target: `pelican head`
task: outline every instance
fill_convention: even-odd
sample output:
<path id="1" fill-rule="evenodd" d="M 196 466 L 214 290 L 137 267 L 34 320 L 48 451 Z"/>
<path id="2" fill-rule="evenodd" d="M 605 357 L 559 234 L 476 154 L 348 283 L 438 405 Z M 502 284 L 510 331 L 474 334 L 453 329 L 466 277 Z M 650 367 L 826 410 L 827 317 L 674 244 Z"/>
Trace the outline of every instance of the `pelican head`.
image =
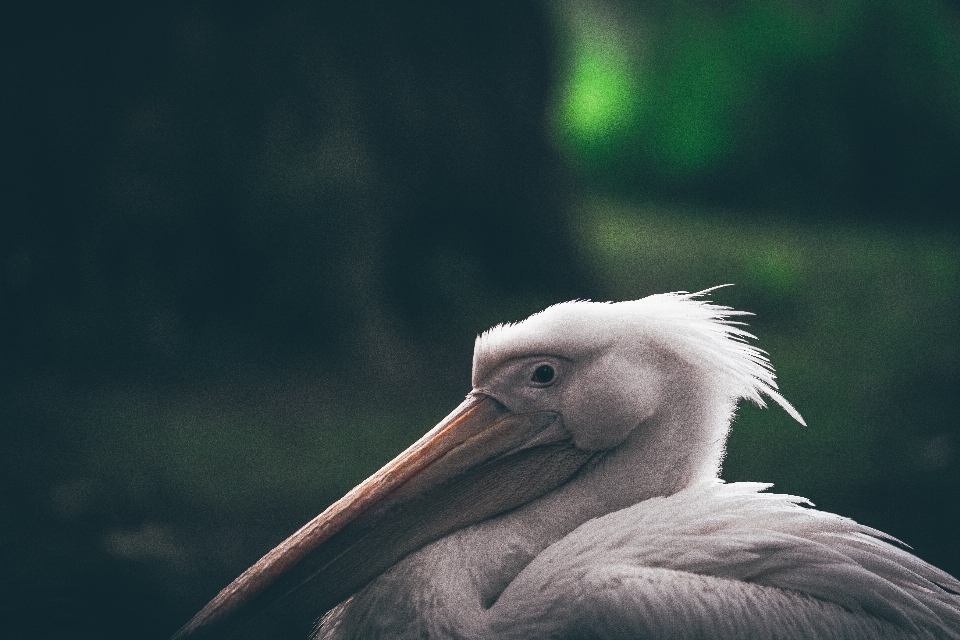
<path id="1" fill-rule="evenodd" d="M 404 452 L 278 546 L 226 588 L 177 634 L 177 638 L 306 638 L 318 618 L 405 559 L 458 532 L 489 525 L 536 532 L 505 556 L 475 570 L 479 600 L 491 602 L 523 563 L 515 557 L 533 554 L 588 520 L 656 496 L 671 495 L 700 480 L 717 477 L 728 430 L 738 400 L 744 398 L 763 406 L 766 395 L 802 423 L 799 413 L 778 393 L 772 368 L 764 353 L 747 342 L 752 336 L 732 319 L 745 314 L 701 299 L 706 291 L 693 294 L 680 292 L 615 303 L 576 301 L 555 305 L 519 323 L 498 325 L 476 338 L 471 391 L 461 405 Z"/>
<path id="2" fill-rule="evenodd" d="M 706 291 L 695 294 L 675 293 L 654 295 L 639 300 L 615 303 L 576 301 L 557 304 L 521 322 L 493 327 L 476 339 L 471 393 L 494 397 L 515 413 L 552 412 L 580 450 L 599 450 L 617 448 L 637 427 L 677 402 L 729 409 L 742 397 L 764 406 L 763 395 L 770 397 L 802 423 L 799 413 L 778 393 L 773 370 L 764 353 L 745 341 L 754 337 L 728 318 L 748 314 L 695 299 Z M 719 426 L 725 435 L 726 425 L 722 420 Z"/>

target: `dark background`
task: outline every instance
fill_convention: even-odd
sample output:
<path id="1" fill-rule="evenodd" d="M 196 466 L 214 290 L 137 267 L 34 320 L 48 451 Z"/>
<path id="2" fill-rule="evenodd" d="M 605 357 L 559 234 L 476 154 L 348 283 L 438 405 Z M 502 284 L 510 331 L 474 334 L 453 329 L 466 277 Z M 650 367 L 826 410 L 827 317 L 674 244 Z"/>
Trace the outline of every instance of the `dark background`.
<path id="1" fill-rule="evenodd" d="M 923 558 L 960 575 L 960 439 L 958 402 L 960 247 L 956 218 L 960 192 L 960 10 L 955 2 L 924 0 L 628 2 L 283 2 L 23 3 L 2 20 L 0 273 L 0 634 L 7 638 L 165 638 L 247 565 L 437 422 L 468 390 L 473 336 L 498 321 L 516 320 L 563 298 L 621 299 L 735 282 L 712 298 L 758 314 L 750 323 L 778 369 L 783 390 L 811 425 L 799 428 L 780 410 L 741 409 L 723 477 L 764 481 L 900 537 Z"/>

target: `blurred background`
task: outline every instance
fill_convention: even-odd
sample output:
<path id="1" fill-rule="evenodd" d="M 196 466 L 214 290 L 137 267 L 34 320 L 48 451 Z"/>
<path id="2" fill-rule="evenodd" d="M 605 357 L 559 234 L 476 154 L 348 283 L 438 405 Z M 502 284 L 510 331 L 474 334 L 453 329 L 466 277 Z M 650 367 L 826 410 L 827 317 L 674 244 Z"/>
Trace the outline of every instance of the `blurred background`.
<path id="1" fill-rule="evenodd" d="M 734 426 L 724 478 L 764 481 L 899 537 L 927 561 L 960 575 L 960 438 L 958 396 L 960 329 L 960 5 L 954 0 L 697 0 L 385 2 L 200 2 L 19 3 L 3 20 L 0 182 L 0 634 L 5 638 L 166 638 L 233 577 L 444 416 L 468 390 L 473 338 L 487 327 L 574 297 L 608 300 L 735 283 L 712 294 L 713 300 L 757 313 L 750 324 L 777 368 L 782 390 L 810 424 L 801 428 L 780 410 L 743 407 Z"/>

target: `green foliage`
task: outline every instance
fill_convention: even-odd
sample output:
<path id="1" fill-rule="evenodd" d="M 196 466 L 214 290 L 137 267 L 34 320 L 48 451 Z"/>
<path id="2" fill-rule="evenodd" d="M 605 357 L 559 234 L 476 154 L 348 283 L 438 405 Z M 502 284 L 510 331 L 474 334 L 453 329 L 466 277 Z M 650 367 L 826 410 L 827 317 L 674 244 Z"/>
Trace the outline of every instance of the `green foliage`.
<path id="1" fill-rule="evenodd" d="M 557 99 L 557 131 L 560 141 L 596 189 L 636 195 L 678 195 L 734 205 L 744 201 L 812 204 L 848 202 L 852 199 L 941 207 L 955 200 L 954 176 L 960 169 L 960 32 L 957 17 L 934 0 L 849 0 L 833 3 L 805 3 L 742 0 L 718 6 L 708 2 L 639 4 L 632 13 L 624 9 L 614 27 L 597 28 L 604 11 L 598 2 L 562 13 L 569 35 L 564 43 L 568 62 Z"/>

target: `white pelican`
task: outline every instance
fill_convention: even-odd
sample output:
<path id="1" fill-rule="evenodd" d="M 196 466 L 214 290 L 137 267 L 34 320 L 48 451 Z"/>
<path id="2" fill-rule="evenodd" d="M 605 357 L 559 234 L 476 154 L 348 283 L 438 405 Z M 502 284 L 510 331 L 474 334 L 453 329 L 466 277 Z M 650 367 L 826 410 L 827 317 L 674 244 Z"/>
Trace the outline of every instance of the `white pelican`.
<path id="1" fill-rule="evenodd" d="M 803 498 L 761 492 L 770 485 L 721 482 L 718 475 L 730 423 L 740 398 L 762 405 L 766 395 L 802 423 L 799 413 L 778 393 L 772 366 L 734 317 L 745 314 L 701 299 L 706 292 L 670 293 L 619 303 L 570 302 L 558 304 L 519 323 L 496 326 L 476 339 L 471 392 L 459 407 L 412 446 L 260 560 L 225 589 L 177 634 L 176 638 L 318 639 L 429 638 L 960 638 L 960 582 L 895 545 L 890 537 L 846 518 L 805 507 Z"/>

